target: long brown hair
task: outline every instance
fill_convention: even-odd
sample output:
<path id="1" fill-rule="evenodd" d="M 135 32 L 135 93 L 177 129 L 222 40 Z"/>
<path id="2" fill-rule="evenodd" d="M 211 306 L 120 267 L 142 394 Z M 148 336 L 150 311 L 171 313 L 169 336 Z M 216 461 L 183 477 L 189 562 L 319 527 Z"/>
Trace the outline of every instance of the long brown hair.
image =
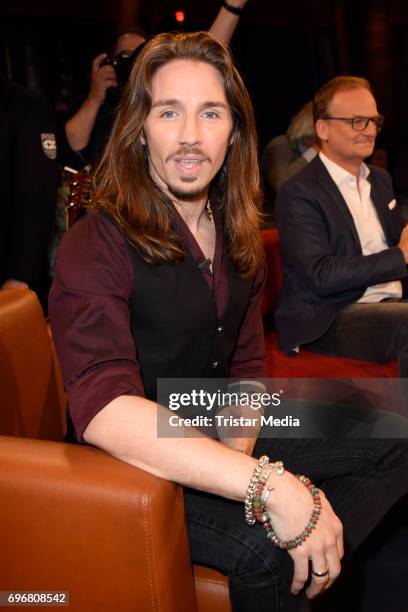
<path id="1" fill-rule="evenodd" d="M 249 95 L 226 47 L 206 32 L 189 33 L 160 34 L 146 44 L 135 63 L 120 103 L 113 129 L 95 176 L 95 194 L 93 207 L 110 215 L 145 260 L 152 263 L 171 262 L 184 257 L 184 248 L 178 236 L 172 228 L 173 207 L 168 197 L 155 183 L 150 176 L 146 154 L 140 139 L 144 123 L 151 107 L 151 98 L 149 90 L 153 76 L 160 67 L 173 60 L 186 59 L 208 63 L 217 69 L 223 77 L 226 95 L 233 118 L 232 142 L 223 165 L 211 184 L 211 196 L 221 209 L 224 221 L 224 235 L 229 255 L 239 273 L 244 276 L 254 276 L 263 259 L 263 250 L 259 228 L 261 195 L 260 191 L 255 123 Z"/>

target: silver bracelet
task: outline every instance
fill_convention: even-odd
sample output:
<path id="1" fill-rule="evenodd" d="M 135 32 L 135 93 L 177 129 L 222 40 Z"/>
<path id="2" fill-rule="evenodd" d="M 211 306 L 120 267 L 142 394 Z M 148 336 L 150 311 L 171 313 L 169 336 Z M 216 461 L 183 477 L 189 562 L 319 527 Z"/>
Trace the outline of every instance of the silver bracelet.
<path id="1" fill-rule="evenodd" d="M 265 488 L 262 494 L 261 499 L 263 506 L 267 505 L 266 504 L 266 502 L 272 490 L 273 492 L 274 488 L 275 487 L 269 486 Z"/>
<path id="2" fill-rule="evenodd" d="M 269 463 L 268 467 L 270 468 L 270 471 L 268 475 L 268 479 L 271 472 L 274 471 L 279 475 L 283 475 L 285 471 L 284 466 L 282 461 L 278 461 L 270 463 Z M 261 496 L 261 501 L 263 506 L 265 506 L 268 498 L 270 494 L 274 489 L 274 487 L 270 486 L 269 486 L 265 488 Z M 266 485 L 266 480 L 265 483 Z"/>
<path id="3" fill-rule="evenodd" d="M 244 504 L 245 506 L 245 520 L 248 525 L 253 526 L 256 521 L 253 505 L 255 492 L 257 486 L 259 482 L 263 482 L 265 484 L 269 478 L 270 474 L 274 471 L 279 475 L 283 475 L 285 471 L 284 466 L 282 461 L 278 461 L 270 463 L 269 458 L 265 455 L 260 457 L 252 475 L 247 490 Z M 268 495 L 269 497 L 270 492 L 269 490 Z"/>
<path id="4" fill-rule="evenodd" d="M 246 493 L 244 504 L 245 510 L 245 520 L 248 525 L 253 526 L 256 521 L 253 508 L 253 501 L 256 487 L 259 481 L 261 475 L 264 469 L 269 465 L 269 459 L 266 455 L 262 455 L 259 459 L 251 477 L 247 488 Z"/>
<path id="5" fill-rule="evenodd" d="M 272 462 L 271 465 L 272 466 L 274 471 L 279 475 L 283 475 L 285 471 L 284 465 L 282 461 L 275 461 L 277 462 Z"/>

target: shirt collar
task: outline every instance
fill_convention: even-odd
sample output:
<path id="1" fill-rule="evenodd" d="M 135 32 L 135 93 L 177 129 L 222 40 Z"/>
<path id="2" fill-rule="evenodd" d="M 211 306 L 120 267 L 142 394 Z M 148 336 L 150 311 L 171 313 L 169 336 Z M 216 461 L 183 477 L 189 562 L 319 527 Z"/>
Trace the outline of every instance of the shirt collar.
<path id="1" fill-rule="evenodd" d="M 321 160 L 325 166 L 331 177 L 338 186 L 345 181 L 354 176 L 343 168 L 328 158 L 324 153 L 320 151 L 319 156 Z M 359 171 L 359 176 L 363 179 L 367 179 L 368 175 L 370 174 L 370 170 L 367 165 L 363 162 L 360 166 Z"/>

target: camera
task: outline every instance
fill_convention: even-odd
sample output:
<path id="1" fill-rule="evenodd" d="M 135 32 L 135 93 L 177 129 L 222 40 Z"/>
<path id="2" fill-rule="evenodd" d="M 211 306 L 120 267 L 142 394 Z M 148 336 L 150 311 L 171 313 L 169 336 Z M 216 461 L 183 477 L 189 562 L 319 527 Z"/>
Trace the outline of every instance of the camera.
<path id="1" fill-rule="evenodd" d="M 100 66 L 108 65 L 112 65 L 115 70 L 118 83 L 118 87 L 123 87 L 126 83 L 130 74 L 133 65 L 135 54 L 131 51 L 123 51 L 112 57 L 107 57 L 101 62 Z"/>

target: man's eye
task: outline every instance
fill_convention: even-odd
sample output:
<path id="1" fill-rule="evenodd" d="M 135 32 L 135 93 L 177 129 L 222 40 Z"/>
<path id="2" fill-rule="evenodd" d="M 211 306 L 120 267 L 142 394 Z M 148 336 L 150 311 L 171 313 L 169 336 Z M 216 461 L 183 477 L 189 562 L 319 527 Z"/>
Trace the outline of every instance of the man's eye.
<path id="1" fill-rule="evenodd" d="M 164 111 L 161 116 L 162 117 L 167 119 L 171 119 L 175 117 L 176 115 L 177 114 L 173 111 Z"/>
<path id="2" fill-rule="evenodd" d="M 218 117 L 218 114 L 214 111 L 207 111 L 203 113 L 203 114 L 206 119 L 214 119 Z"/>

